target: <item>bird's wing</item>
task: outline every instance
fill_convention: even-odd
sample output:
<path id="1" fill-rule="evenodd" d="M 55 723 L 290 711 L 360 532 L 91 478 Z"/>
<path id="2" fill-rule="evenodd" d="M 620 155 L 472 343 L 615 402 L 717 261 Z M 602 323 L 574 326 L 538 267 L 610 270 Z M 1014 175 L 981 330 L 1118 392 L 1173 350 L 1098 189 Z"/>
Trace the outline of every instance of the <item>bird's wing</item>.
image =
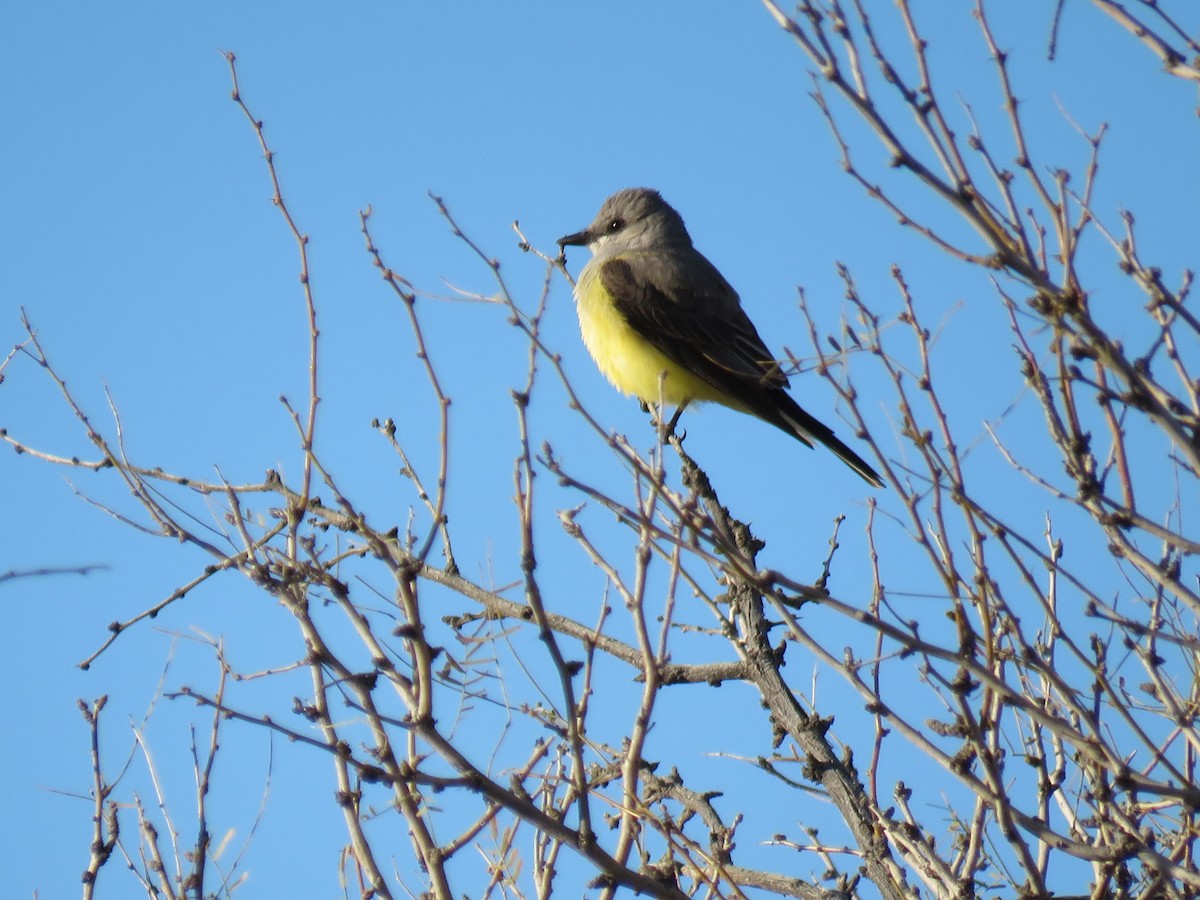
<path id="1" fill-rule="evenodd" d="M 628 325 L 671 360 L 757 413 L 763 390 L 783 389 L 789 382 L 737 300 L 736 292 L 707 260 L 698 254 L 673 273 L 682 277 L 668 278 L 663 261 L 634 265 L 625 258 L 614 258 L 602 264 L 599 274 L 602 284 Z"/>
<path id="2" fill-rule="evenodd" d="M 877 472 L 825 425 L 799 406 L 785 390 L 788 380 L 739 304 L 736 292 L 704 257 L 697 253 L 689 258 L 640 257 L 636 266 L 623 257 L 612 258 L 602 264 L 598 276 L 620 314 L 636 332 L 668 358 L 722 392 L 745 409 L 811 446 L 814 440 L 824 444 L 868 482 L 878 487 L 884 484 Z"/>

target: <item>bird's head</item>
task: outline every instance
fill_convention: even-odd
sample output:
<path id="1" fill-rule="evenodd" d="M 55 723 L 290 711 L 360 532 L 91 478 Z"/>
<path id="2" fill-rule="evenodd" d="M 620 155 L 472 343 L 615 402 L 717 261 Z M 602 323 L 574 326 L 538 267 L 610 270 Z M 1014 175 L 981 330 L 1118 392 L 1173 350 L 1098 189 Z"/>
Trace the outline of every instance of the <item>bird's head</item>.
<path id="1" fill-rule="evenodd" d="M 626 188 L 615 193 L 605 200 L 592 223 L 585 229 L 558 239 L 559 246 L 587 246 L 595 255 L 678 246 L 691 246 L 691 240 L 680 214 L 663 199 L 657 191 L 649 188 Z"/>

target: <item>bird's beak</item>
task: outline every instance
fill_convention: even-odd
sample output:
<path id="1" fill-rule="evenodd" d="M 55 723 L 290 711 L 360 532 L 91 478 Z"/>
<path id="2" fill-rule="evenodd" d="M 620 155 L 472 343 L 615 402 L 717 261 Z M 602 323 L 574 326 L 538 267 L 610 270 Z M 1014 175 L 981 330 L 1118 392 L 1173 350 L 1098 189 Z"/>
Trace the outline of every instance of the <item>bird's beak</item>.
<path id="1" fill-rule="evenodd" d="M 586 246 L 591 242 L 592 238 L 590 231 L 586 229 L 560 238 L 556 242 L 562 249 L 566 246 Z"/>

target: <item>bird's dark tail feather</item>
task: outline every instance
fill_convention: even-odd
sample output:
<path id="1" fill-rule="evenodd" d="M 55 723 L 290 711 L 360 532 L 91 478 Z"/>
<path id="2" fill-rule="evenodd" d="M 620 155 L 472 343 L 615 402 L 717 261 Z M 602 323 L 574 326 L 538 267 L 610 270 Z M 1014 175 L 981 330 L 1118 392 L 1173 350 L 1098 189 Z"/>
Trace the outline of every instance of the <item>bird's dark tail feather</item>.
<path id="1" fill-rule="evenodd" d="M 786 397 L 786 402 L 781 402 L 775 409 L 776 416 L 767 418 L 773 424 L 807 444 L 816 441 L 826 446 L 861 477 L 875 487 L 884 487 L 884 482 L 876 470 L 836 436 L 830 428 L 804 411 L 790 396 L 781 392 L 782 397 Z"/>

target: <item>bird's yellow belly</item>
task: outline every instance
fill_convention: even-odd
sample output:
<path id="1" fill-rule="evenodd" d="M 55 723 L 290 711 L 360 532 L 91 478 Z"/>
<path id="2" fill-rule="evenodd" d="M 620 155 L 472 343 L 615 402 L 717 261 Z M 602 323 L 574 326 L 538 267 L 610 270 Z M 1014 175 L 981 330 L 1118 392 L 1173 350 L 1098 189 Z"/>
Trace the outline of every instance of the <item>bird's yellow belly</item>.
<path id="1" fill-rule="evenodd" d="M 608 298 L 602 285 L 585 268 L 576 287 L 577 310 L 583 340 L 595 362 L 607 379 L 620 391 L 650 403 L 665 402 L 676 405 L 694 401 L 713 401 L 729 403 L 727 399 L 706 382 L 674 363 L 632 329 Z"/>

